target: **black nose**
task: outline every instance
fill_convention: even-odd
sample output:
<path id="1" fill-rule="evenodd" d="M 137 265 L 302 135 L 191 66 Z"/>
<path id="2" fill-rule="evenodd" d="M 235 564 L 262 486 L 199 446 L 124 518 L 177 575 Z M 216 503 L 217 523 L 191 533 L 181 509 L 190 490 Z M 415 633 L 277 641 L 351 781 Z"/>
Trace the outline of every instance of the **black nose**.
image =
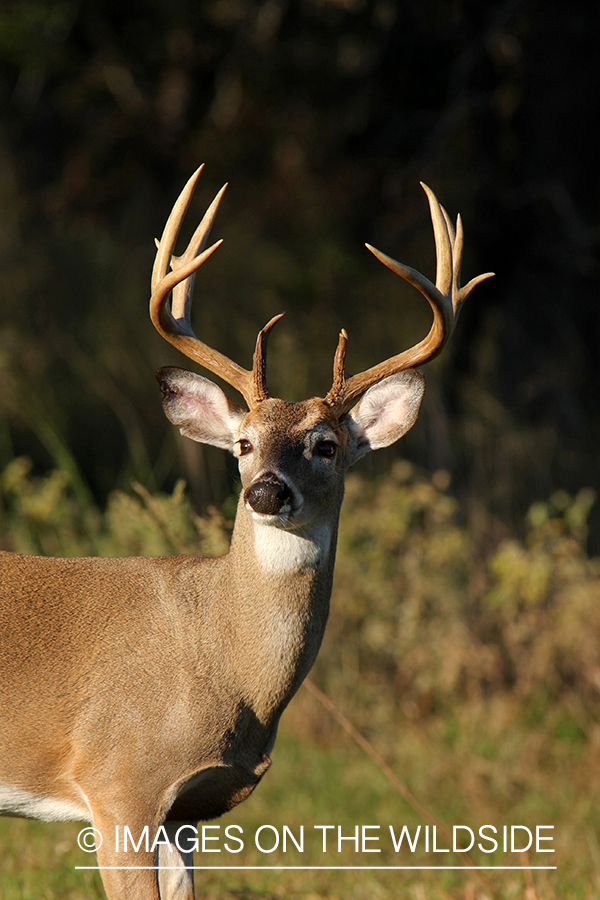
<path id="1" fill-rule="evenodd" d="M 246 489 L 244 497 L 245 501 L 255 512 L 267 515 L 277 515 L 292 498 L 292 493 L 289 487 L 274 474 L 268 472 Z"/>

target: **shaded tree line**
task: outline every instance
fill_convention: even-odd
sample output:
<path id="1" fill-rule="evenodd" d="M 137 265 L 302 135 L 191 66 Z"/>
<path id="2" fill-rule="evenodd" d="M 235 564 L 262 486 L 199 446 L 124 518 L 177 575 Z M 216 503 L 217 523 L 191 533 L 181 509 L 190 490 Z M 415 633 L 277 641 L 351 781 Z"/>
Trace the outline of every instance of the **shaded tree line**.
<path id="1" fill-rule="evenodd" d="M 271 339 L 269 373 L 272 391 L 291 399 L 327 392 L 338 328 L 349 331 L 348 370 L 362 369 L 418 340 L 430 323 L 423 302 L 363 251 L 364 240 L 432 276 L 434 257 L 427 208 L 417 182 L 428 182 L 453 216 L 460 210 L 466 231 L 465 278 L 490 269 L 498 274 L 468 302 L 452 346 L 428 368 L 426 400 L 419 424 L 401 446 L 368 461 L 374 475 L 400 452 L 431 470 L 446 469 L 478 533 L 514 524 L 528 505 L 560 488 L 600 487 L 596 448 L 600 440 L 599 378 L 597 125 L 599 12 L 583 0 L 460 2 L 369 0 L 183 0 L 119 3 L 102 0 L 7 0 L 0 11 L 0 255 L 0 464 L 27 454 L 41 470 L 55 466 L 72 471 L 80 488 L 102 502 L 111 488 L 135 478 L 153 488 L 169 483 L 183 470 L 199 507 L 224 501 L 233 476 L 222 456 L 175 437 L 164 420 L 151 372 L 161 364 L 187 365 L 154 334 L 146 313 L 153 244 L 184 181 L 200 161 L 207 164 L 187 226 L 189 232 L 222 182 L 232 182 L 213 232 L 226 240 L 198 278 L 194 325 L 203 338 L 247 366 L 258 329 L 276 312 L 288 312 Z"/>

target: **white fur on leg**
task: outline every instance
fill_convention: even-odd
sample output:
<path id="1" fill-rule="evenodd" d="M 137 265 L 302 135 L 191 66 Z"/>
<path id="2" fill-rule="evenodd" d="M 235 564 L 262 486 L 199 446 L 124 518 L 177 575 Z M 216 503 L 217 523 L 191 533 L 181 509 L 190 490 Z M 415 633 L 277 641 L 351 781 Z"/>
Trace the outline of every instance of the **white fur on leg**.
<path id="1" fill-rule="evenodd" d="M 188 826 L 194 827 L 195 823 L 178 821 L 166 823 L 164 827 L 170 842 L 170 848 L 163 843 L 158 846 L 158 872 L 159 892 L 161 900 L 194 900 L 193 850 L 180 849 L 180 847 L 187 848 L 195 834 Z"/>

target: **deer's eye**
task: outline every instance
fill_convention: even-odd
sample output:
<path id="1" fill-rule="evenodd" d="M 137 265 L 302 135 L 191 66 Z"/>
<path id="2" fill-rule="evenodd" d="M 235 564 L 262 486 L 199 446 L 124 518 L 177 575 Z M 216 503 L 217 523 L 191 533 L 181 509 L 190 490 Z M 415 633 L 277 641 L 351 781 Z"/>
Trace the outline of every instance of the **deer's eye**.
<path id="1" fill-rule="evenodd" d="M 333 441 L 323 440 L 317 445 L 316 450 L 317 455 L 323 458 L 331 459 L 336 455 L 337 445 Z"/>
<path id="2" fill-rule="evenodd" d="M 253 449 L 251 442 L 245 439 L 241 439 L 239 442 L 239 450 L 240 456 L 248 455 Z"/>

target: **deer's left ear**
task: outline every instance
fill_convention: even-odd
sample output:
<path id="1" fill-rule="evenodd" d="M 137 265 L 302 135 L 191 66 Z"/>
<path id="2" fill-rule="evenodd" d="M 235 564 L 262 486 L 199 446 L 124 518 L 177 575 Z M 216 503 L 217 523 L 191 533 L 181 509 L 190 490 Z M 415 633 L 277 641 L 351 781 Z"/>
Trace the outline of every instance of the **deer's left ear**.
<path id="1" fill-rule="evenodd" d="M 412 426 L 417 418 L 424 391 L 424 376 L 420 371 L 410 369 L 386 378 L 369 389 L 354 408 L 348 414 L 351 434 L 354 439 L 354 447 L 350 450 L 352 463 L 370 451 L 391 445 L 405 434 Z"/>

